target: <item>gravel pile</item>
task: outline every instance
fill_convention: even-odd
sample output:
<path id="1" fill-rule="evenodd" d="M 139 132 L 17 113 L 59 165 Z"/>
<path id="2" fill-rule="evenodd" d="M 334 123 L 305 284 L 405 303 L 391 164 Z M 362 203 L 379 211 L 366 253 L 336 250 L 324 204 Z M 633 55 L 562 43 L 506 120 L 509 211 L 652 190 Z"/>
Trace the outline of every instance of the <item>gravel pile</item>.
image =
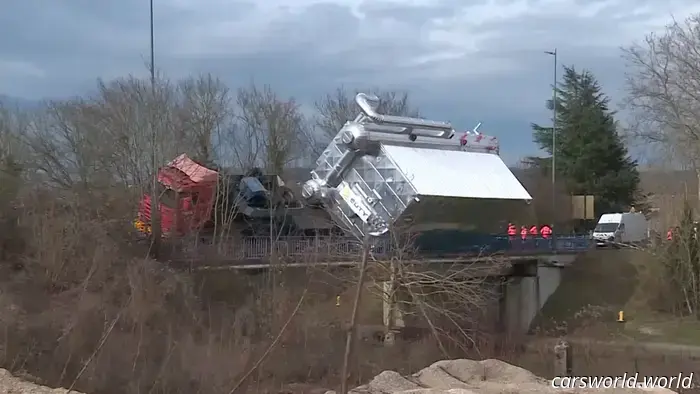
<path id="1" fill-rule="evenodd" d="M 597 393 L 604 392 L 614 394 L 621 394 L 625 393 L 634 394 L 669 394 L 674 392 L 667 389 L 645 389 L 641 388 L 631 389 L 616 388 L 604 389 L 575 389 L 567 390 L 559 388 L 553 388 L 550 381 L 539 377 L 527 370 L 499 360 L 492 359 L 480 361 L 462 359 L 439 361 L 413 375 L 405 377 L 393 371 L 384 371 L 367 384 L 350 391 L 353 394 L 488 394 L 528 394 Z"/>
<path id="2" fill-rule="evenodd" d="M 599 389 L 574 389 L 568 390 L 552 387 L 549 380 L 538 377 L 529 371 L 502 361 L 492 359 L 480 361 L 463 360 L 446 360 L 437 362 L 413 375 L 405 377 L 393 371 L 384 371 L 367 384 L 350 391 L 351 394 L 546 394 L 571 394 L 598 393 L 602 391 L 613 394 L 670 394 L 675 392 L 667 389 L 625 389 L 621 388 Z M 35 384 L 14 376 L 4 369 L 0 369 L 0 394 L 67 394 L 68 390 L 61 388 L 55 389 Z M 70 391 L 71 394 L 82 394 L 75 391 Z M 333 390 L 325 393 L 332 394 Z"/>
<path id="3" fill-rule="evenodd" d="M 13 375 L 6 370 L 0 368 L 0 394 L 64 394 L 70 392 L 66 389 L 60 388 L 54 389 L 29 382 Z M 71 394 L 83 394 L 76 391 L 70 391 Z"/>

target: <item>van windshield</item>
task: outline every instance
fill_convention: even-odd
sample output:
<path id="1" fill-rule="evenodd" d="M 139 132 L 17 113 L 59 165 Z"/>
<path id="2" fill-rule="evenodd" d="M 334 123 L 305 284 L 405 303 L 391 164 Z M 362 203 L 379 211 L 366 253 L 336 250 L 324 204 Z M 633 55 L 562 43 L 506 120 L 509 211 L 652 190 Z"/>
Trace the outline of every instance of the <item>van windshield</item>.
<path id="1" fill-rule="evenodd" d="M 595 232 L 602 233 L 608 233 L 616 231 L 618 229 L 619 223 L 599 223 L 595 228 Z"/>

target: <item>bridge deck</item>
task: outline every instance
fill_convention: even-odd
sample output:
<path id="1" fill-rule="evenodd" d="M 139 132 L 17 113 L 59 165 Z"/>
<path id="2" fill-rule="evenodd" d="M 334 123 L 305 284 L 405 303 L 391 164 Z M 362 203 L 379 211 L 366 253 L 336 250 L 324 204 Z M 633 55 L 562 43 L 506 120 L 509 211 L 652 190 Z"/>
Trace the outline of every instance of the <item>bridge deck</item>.
<path id="1" fill-rule="evenodd" d="M 306 266 L 315 265 L 352 265 L 359 261 L 362 246 L 356 239 L 337 237 L 284 237 L 277 239 L 269 237 L 249 237 L 233 242 L 226 242 L 217 244 L 187 243 L 182 245 L 182 251 L 172 262 L 188 263 L 200 266 L 220 266 L 261 267 L 269 265 L 271 261 L 292 265 Z M 379 239 L 372 246 L 372 254 L 377 258 L 387 257 L 401 249 L 405 254 L 407 259 L 418 261 L 422 263 L 471 262 L 495 255 L 505 256 L 512 260 L 540 259 L 550 256 L 575 255 L 590 248 L 590 240 L 586 237 L 575 236 L 559 237 L 555 239 L 530 238 L 525 240 L 495 236 L 481 239 L 479 243 L 456 243 L 453 247 L 428 250 L 424 248 L 415 248 L 410 251 L 391 244 L 388 240 Z"/>

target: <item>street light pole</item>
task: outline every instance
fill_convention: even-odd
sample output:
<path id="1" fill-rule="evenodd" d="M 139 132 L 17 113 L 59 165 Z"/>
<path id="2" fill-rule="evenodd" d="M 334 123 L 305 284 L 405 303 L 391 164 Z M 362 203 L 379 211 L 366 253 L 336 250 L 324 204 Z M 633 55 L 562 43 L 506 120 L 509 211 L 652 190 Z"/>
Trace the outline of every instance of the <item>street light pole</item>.
<path id="1" fill-rule="evenodd" d="M 552 226 L 556 220 L 556 150 L 557 145 L 556 141 L 557 131 L 557 66 L 558 68 L 557 59 L 557 50 L 555 47 L 554 51 L 545 51 L 546 54 L 553 56 L 554 62 L 553 79 L 552 114 L 553 118 L 552 129 L 552 172 L 551 176 L 552 188 Z"/>
<path id="2" fill-rule="evenodd" d="M 160 204 L 158 192 L 158 162 L 156 146 L 157 146 L 157 139 L 154 115 L 155 108 L 154 104 L 155 100 L 155 76 L 154 33 L 154 13 L 153 0 L 150 0 L 150 74 L 151 96 L 147 103 L 149 130 L 151 134 L 151 154 L 152 166 L 151 205 L 150 213 L 151 225 L 151 253 L 153 257 L 158 258 L 160 254 L 161 244 L 162 229 L 161 225 Z"/>
<path id="3" fill-rule="evenodd" d="M 154 17 L 153 0 L 150 0 L 150 68 L 151 88 L 153 92 L 155 89 L 155 67 L 154 60 L 155 62 L 154 47 Z"/>

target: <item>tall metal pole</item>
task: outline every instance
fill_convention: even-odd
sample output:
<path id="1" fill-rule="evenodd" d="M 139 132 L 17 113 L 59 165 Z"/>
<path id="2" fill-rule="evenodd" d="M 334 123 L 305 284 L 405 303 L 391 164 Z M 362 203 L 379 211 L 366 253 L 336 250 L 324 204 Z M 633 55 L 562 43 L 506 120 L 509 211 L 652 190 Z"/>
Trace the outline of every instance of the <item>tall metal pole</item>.
<path id="1" fill-rule="evenodd" d="M 153 93 L 155 90 L 155 70 L 154 39 L 154 19 L 153 0 L 150 0 L 150 65 L 151 89 Z"/>
<path id="2" fill-rule="evenodd" d="M 151 219 L 151 252 L 154 258 L 158 258 L 160 253 L 161 239 L 162 231 L 160 213 L 160 204 L 158 192 L 158 173 L 157 148 L 156 150 L 157 139 L 155 121 L 155 112 L 156 108 L 153 105 L 155 101 L 155 66 L 154 43 L 154 13 L 153 0 L 150 0 L 150 71 L 151 97 L 149 101 L 148 116 L 151 135 L 152 151 L 152 168 L 154 172 L 152 176 L 151 205 L 150 213 Z"/>
<path id="3" fill-rule="evenodd" d="M 557 70 L 558 66 L 557 57 L 557 50 L 555 47 L 554 51 L 546 51 L 545 53 L 553 56 L 554 60 L 553 80 L 552 113 L 553 117 L 552 130 L 552 175 L 552 213 L 553 217 L 552 226 L 556 220 L 556 177 L 556 158 L 557 144 L 556 140 L 557 132 Z"/>

